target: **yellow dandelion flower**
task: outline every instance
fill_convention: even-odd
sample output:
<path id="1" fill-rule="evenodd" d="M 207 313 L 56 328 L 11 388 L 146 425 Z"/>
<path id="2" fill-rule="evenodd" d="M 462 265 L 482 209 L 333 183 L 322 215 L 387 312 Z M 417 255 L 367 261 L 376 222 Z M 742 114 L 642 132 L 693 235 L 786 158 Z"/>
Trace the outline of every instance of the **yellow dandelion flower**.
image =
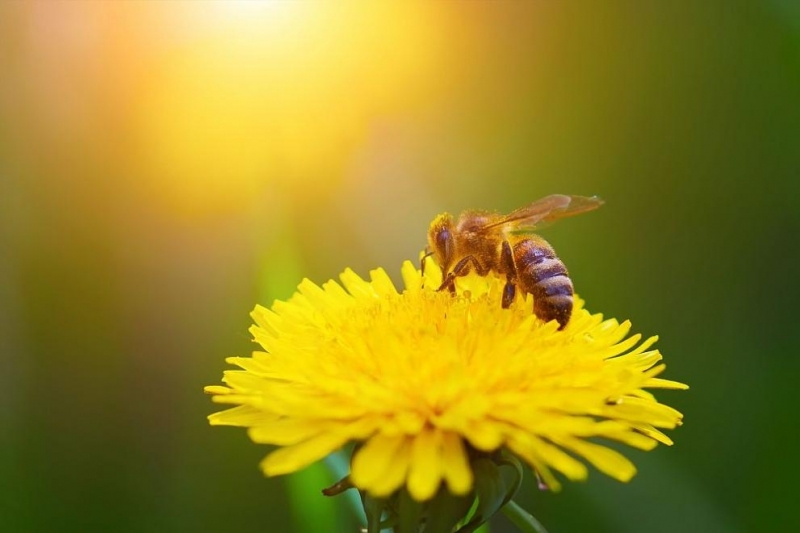
<path id="1" fill-rule="evenodd" d="M 260 464 L 267 476 L 294 472 L 352 443 L 359 443 L 351 462 L 350 483 L 374 497 L 386 497 L 403 488 L 417 501 L 428 501 L 444 486 L 454 495 L 469 494 L 475 483 L 471 460 L 478 454 L 506 450 L 534 468 L 550 488 L 559 488 L 554 470 L 571 480 L 585 479 L 588 469 L 580 457 L 614 479 L 627 482 L 637 470 L 622 454 L 595 441 L 598 436 L 644 450 L 672 442 L 661 430 L 680 426 L 682 413 L 657 401 L 647 388 L 686 389 L 684 384 L 659 378 L 664 368 L 652 337 L 642 342 L 641 334 L 630 335 L 631 324 L 589 313 L 577 297 L 571 322 L 561 331 L 557 322 L 544 323 L 531 313 L 531 298 L 518 298 L 508 310 L 500 306 L 504 281 L 495 275 L 460 278 L 456 295 L 436 290 L 442 278 L 438 268 L 427 268 L 424 275 L 408 261 L 401 268 L 406 290 L 398 291 L 384 270 L 374 270 L 366 281 L 348 269 L 341 276 L 341 283 L 329 281 L 320 287 L 305 279 L 291 300 L 275 302 L 271 310 L 258 305 L 253 312 L 252 336 L 263 349 L 248 357 L 232 357 L 226 361 L 241 368 L 224 372 L 224 386 L 205 387 L 216 402 L 236 406 L 208 417 L 213 425 L 247 426 L 252 441 L 277 446 Z"/>

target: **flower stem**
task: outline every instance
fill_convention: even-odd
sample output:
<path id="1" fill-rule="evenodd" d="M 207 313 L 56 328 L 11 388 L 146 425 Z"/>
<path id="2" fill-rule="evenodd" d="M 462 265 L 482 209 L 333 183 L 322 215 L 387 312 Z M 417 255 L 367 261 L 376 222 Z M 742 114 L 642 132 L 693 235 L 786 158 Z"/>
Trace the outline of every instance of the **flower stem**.
<path id="1" fill-rule="evenodd" d="M 522 531 L 526 533 L 548 533 L 544 526 L 534 517 L 511 499 L 502 509 L 505 515 Z"/>

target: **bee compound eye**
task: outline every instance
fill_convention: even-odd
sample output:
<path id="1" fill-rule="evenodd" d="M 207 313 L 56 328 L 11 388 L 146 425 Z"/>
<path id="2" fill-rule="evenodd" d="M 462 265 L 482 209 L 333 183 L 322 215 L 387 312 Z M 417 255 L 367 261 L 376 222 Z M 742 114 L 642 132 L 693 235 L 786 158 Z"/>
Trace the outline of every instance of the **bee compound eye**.
<path id="1" fill-rule="evenodd" d="M 436 240 L 437 248 L 441 251 L 443 255 L 445 260 L 449 260 L 451 256 L 452 252 L 452 236 L 448 228 L 443 228 L 436 234 Z"/>

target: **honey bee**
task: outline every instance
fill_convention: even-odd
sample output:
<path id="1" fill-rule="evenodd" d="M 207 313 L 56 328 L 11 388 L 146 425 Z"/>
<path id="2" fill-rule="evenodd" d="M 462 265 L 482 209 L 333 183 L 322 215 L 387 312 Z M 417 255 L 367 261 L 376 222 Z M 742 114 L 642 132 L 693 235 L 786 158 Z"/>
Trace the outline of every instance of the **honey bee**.
<path id="1" fill-rule="evenodd" d="M 558 219 L 575 215 L 596 209 L 604 203 L 599 197 L 588 197 L 564 195 L 550 195 L 506 215 L 476 210 L 463 211 L 455 221 L 449 213 L 440 214 L 431 222 L 428 233 L 428 247 L 422 261 L 431 254 L 442 271 L 442 282 L 438 290 L 447 289 L 454 293 L 456 279 L 473 271 L 482 277 L 493 271 L 507 279 L 502 296 L 502 308 L 509 308 L 518 292 L 534 295 L 533 313 L 543 321 L 557 320 L 562 330 L 569 321 L 572 313 L 574 288 L 565 265 L 557 256 L 551 245 L 532 231 Z"/>

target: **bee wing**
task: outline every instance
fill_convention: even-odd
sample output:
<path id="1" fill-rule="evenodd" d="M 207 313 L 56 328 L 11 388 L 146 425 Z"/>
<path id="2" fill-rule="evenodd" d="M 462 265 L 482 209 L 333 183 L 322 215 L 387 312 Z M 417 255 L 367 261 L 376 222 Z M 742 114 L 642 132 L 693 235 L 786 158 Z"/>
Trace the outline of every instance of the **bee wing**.
<path id="1" fill-rule="evenodd" d="M 522 233 L 542 227 L 559 219 L 575 215 L 596 209 L 605 202 L 596 196 L 589 197 L 566 195 L 550 195 L 501 217 L 483 228 L 490 229 L 504 226 L 513 233 Z"/>

